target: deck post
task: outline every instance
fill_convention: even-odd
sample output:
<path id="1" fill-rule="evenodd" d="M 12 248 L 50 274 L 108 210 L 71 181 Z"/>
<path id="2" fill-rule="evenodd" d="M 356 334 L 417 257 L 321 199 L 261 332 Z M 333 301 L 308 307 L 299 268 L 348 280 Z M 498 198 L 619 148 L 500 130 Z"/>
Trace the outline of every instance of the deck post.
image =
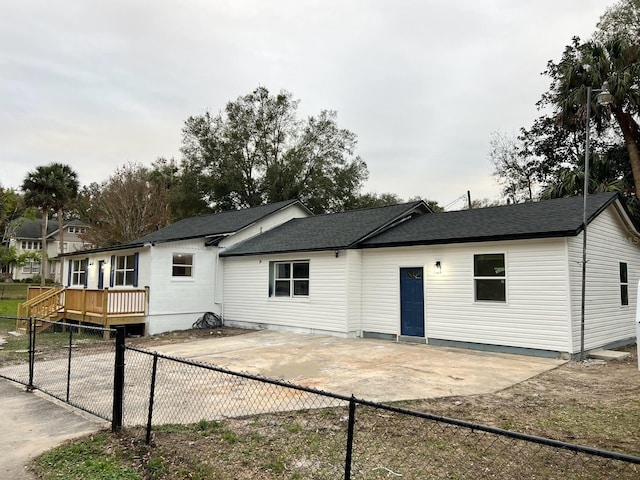
<path id="1" fill-rule="evenodd" d="M 103 326 L 108 327 L 108 309 L 109 301 L 108 303 L 109 290 L 110 289 L 106 288 L 102 291 L 102 322 Z"/>
<path id="2" fill-rule="evenodd" d="M 81 299 L 82 297 L 81 303 L 82 301 L 82 308 L 81 312 L 82 320 L 83 322 L 86 318 L 86 314 L 87 310 L 86 305 L 86 289 L 83 289 Z"/>

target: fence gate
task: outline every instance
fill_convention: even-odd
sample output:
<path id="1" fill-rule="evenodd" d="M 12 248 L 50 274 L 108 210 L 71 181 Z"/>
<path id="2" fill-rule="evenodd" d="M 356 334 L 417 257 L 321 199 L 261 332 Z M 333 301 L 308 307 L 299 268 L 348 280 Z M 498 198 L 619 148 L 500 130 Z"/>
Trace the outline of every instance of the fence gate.
<path id="1" fill-rule="evenodd" d="M 37 389 L 57 399 L 111 422 L 114 430 L 118 430 L 122 423 L 122 397 L 124 362 L 124 328 L 108 329 L 72 323 L 56 322 L 39 319 L 24 319 L 28 336 L 28 348 L 16 351 L 16 359 L 7 366 L 0 368 L 0 376 L 25 385 L 28 390 Z"/>

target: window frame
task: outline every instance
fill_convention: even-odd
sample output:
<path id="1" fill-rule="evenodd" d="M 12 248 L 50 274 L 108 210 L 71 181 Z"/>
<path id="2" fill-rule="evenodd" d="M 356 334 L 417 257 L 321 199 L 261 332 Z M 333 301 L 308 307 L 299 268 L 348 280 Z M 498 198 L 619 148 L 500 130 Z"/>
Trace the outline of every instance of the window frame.
<path id="1" fill-rule="evenodd" d="M 70 286 L 86 286 L 88 270 L 88 259 L 75 259 L 71 261 Z"/>
<path id="2" fill-rule="evenodd" d="M 490 253 L 481 253 L 473 255 L 473 295 L 474 303 L 482 303 L 505 304 L 508 302 L 507 287 L 507 256 L 505 252 L 492 252 Z M 498 256 L 498 255 L 502 256 L 503 268 L 502 275 L 497 274 L 495 275 L 477 275 L 477 261 L 479 257 L 488 256 Z M 503 299 L 482 298 L 478 298 L 478 282 L 495 282 L 500 281 L 503 288 Z"/>
<path id="3" fill-rule="evenodd" d="M 39 261 L 33 260 L 29 260 L 26 264 L 22 266 L 22 273 L 25 274 L 40 274 L 41 264 Z"/>
<path id="4" fill-rule="evenodd" d="M 20 245 L 20 249 L 24 251 L 35 251 L 42 250 L 41 243 L 41 241 L 22 240 Z"/>
<path id="5" fill-rule="evenodd" d="M 175 252 L 172 255 L 171 278 L 174 280 L 189 280 L 194 278 L 194 264 L 195 254 L 191 253 Z M 182 263 L 176 263 L 176 257 L 186 257 L 190 258 L 190 264 Z M 189 270 L 189 275 L 176 275 L 176 269 L 182 269 Z"/>
<path id="6" fill-rule="evenodd" d="M 269 297 L 277 299 L 310 299 L 310 262 L 307 258 L 302 260 L 282 260 L 270 262 L 270 270 Z M 296 265 L 304 265 L 306 270 L 306 276 L 300 276 L 300 269 L 295 268 Z M 282 294 L 282 288 L 277 289 L 278 283 L 281 286 L 287 284 L 288 295 Z M 281 266 L 288 266 L 288 276 L 282 275 Z M 296 293 L 298 287 L 303 287 L 304 293 Z M 296 270 L 299 272 L 296 276 Z"/>
<path id="7" fill-rule="evenodd" d="M 137 286 L 137 266 L 136 253 L 133 253 L 125 255 L 114 255 L 115 260 L 113 264 L 113 287 L 133 287 Z M 131 283 L 127 283 L 127 274 L 131 273 Z M 122 268 L 119 267 L 121 258 L 124 259 L 124 264 Z M 132 264 L 130 267 L 127 260 L 130 256 Z M 120 278 L 123 282 L 118 282 Z"/>
<path id="8" fill-rule="evenodd" d="M 629 306 L 629 290 L 628 267 L 628 262 L 619 262 L 619 274 L 620 296 L 620 306 L 623 307 Z"/>

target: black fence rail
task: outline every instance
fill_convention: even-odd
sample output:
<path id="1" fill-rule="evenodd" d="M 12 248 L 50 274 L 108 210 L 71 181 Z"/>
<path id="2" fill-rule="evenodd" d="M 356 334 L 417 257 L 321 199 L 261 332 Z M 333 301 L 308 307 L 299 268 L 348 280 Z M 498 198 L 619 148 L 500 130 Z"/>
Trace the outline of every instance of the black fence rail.
<path id="1" fill-rule="evenodd" d="M 437 478 L 460 479 L 566 478 L 579 479 L 640 479 L 640 458 L 551 440 L 343 396 L 305 387 L 134 348 L 126 346 L 125 425 L 146 425 L 146 440 L 149 444 L 167 434 L 167 424 L 195 424 L 206 430 L 217 450 L 214 459 L 219 471 L 234 471 L 241 460 L 233 455 L 250 455 L 252 464 L 250 468 L 282 478 L 347 479 L 371 479 L 394 478 L 414 479 Z"/>
<path id="2" fill-rule="evenodd" d="M 114 396 L 114 366 L 116 347 L 116 339 L 103 339 L 106 332 L 115 337 L 115 330 L 63 322 L 54 322 L 43 319 L 29 319 L 29 329 L 20 341 L 23 347 L 11 352 L 12 357 L 0 370 L 0 376 L 24 385 L 29 389 L 37 389 L 62 401 L 107 420 L 113 420 Z"/>

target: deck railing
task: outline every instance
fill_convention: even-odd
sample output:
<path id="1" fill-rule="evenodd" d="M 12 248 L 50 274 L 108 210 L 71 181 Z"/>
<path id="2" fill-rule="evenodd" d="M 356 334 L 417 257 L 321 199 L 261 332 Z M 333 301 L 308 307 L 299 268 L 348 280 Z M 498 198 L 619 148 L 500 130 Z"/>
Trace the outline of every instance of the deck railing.
<path id="1" fill-rule="evenodd" d="M 143 318 L 146 314 L 148 301 L 148 289 L 118 289 L 110 290 L 61 288 L 56 290 L 40 291 L 38 286 L 28 290 L 28 301 L 19 306 L 18 316 L 22 318 L 38 316 L 42 317 L 51 315 L 57 312 L 58 319 L 65 318 L 108 326 L 123 323 L 144 322 Z"/>

